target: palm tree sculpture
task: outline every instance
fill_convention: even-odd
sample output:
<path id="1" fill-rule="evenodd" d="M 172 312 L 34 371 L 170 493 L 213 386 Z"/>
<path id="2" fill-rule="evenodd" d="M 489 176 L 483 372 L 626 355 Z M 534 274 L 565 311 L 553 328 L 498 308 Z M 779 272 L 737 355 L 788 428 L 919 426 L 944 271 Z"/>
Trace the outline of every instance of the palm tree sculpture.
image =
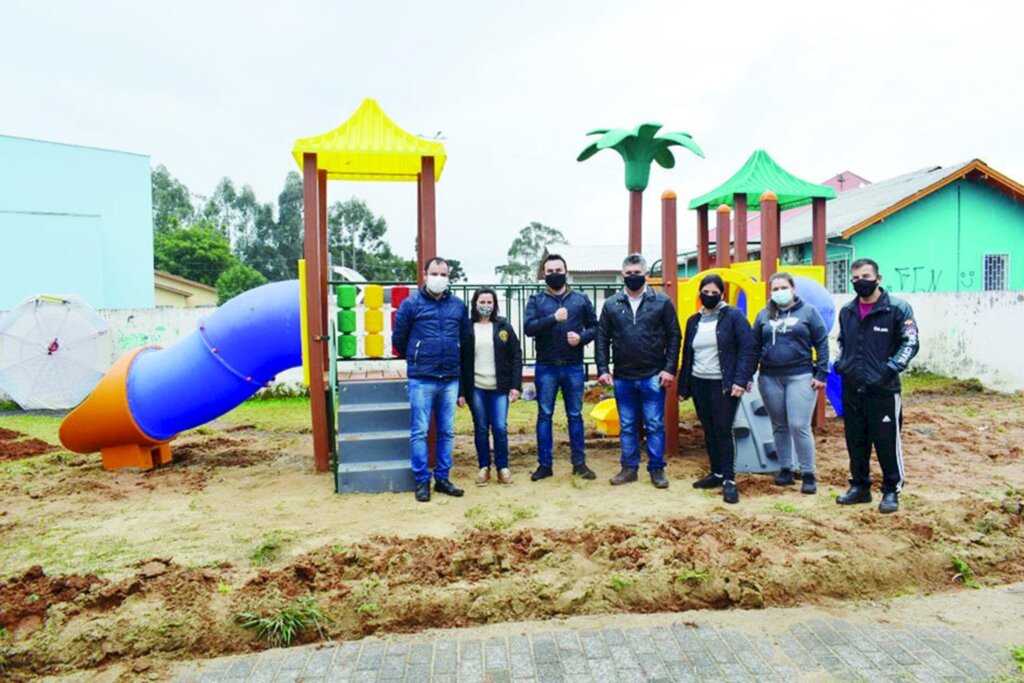
<path id="1" fill-rule="evenodd" d="M 648 185 L 652 160 L 667 170 L 674 167 L 675 159 L 670 146 L 682 146 L 702 158 L 704 154 L 688 132 L 670 132 L 657 136 L 662 124 L 649 122 L 639 125 L 631 132 L 621 128 L 592 130 L 586 134 L 602 136 L 590 144 L 578 156 L 577 161 L 585 161 L 601 150 L 611 148 L 618 152 L 625 163 L 625 185 L 630 194 L 629 252 L 641 252 L 641 232 L 642 194 Z"/>

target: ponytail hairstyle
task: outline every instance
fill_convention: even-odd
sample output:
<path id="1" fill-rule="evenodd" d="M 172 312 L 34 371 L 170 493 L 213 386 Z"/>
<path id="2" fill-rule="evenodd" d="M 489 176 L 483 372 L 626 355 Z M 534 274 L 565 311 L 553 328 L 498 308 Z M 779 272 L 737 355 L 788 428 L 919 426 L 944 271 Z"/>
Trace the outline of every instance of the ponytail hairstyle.
<path id="1" fill-rule="evenodd" d="M 768 280 L 769 294 L 769 317 L 772 319 L 778 318 L 779 310 L 777 303 L 770 297 L 771 285 L 774 281 L 782 279 L 787 281 L 795 291 L 795 282 L 793 276 L 787 272 L 783 271 L 775 272 Z M 794 301 L 796 300 L 796 296 L 794 293 Z"/>

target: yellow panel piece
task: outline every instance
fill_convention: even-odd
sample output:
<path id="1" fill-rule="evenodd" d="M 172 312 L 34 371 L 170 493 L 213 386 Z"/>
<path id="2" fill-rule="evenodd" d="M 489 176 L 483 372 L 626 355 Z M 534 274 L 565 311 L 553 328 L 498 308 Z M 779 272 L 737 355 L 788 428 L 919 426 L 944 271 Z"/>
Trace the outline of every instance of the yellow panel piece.
<path id="1" fill-rule="evenodd" d="M 592 410 L 591 415 L 595 420 L 598 430 L 608 436 L 618 436 L 620 433 L 620 428 L 619 417 L 616 403 L 614 398 L 601 400 Z"/>
<path id="2" fill-rule="evenodd" d="M 735 306 L 741 291 L 745 293 L 747 318 L 752 323 L 760 311 L 766 304 L 765 285 L 737 269 L 727 268 L 714 268 L 699 273 L 679 286 L 678 304 L 677 309 L 681 326 L 685 329 L 686 320 L 699 309 L 699 292 L 701 279 L 708 274 L 718 274 L 727 286 L 727 303 Z"/>
<path id="3" fill-rule="evenodd" d="M 301 170 L 304 153 L 317 153 L 317 169 L 326 171 L 329 180 L 416 182 L 421 171 L 421 157 L 430 156 L 435 158 L 435 181 L 439 179 L 446 160 L 446 151 L 439 141 L 421 138 L 402 129 L 387 116 L 375 100 L 367 97 L 349 119 L 336 128 L 323 134 L 295 140 L 292 153 Z"/>
<path id="4" fill-rule="evenodd" d="M 382 285 L 372 284 L 366 286 L 364 289 L 364 306 L 369 309 L 378 309 L 382 307 L 384 302 L 383 291 Z"/>
<path id="5" fill-rule="evenodd" d="M 788 265 L 781 269 L 789 273 L 794 276 L 798 276 L 813 280 L 824 286 L 825 284 L 825 270 L 824 266 L 806 265 Z"/>
<path id="6" fill-rule="evenodd" d="M 379 333 L 383 331 L 383 311 L 378 309 L 379 310 L 366 310 L 364 320 L 365 328 L 368 333 Z"/>
<path id="7" fill-rule="evenodd" d="M 365 338 L 364 345 L 365 355 L 371 358 L 381 358 L 384 354 L 384 337 L 380 334 L 368 334 Z"/>

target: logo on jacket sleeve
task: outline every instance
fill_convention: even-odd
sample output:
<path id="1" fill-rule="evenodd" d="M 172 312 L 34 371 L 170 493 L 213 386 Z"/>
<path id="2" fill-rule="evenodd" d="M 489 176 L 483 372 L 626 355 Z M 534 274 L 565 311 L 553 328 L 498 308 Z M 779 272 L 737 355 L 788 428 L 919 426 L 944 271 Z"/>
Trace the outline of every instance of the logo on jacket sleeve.
<path id="1" fill-rule="evenodd" d="M 507 330 L 503 330 L 499 331 L 498 336 L 501 342 L 507 342 L 509 338 L 509 334 Z"/>

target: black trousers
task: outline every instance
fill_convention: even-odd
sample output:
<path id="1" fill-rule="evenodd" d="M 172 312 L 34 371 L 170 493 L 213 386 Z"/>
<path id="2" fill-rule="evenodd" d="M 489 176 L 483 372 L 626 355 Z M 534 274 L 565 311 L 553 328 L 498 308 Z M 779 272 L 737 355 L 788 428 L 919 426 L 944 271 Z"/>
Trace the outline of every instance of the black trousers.
<path id="1" fill-rule="evenodd" d="M 710 380 L 691 377 L 691 387 L 693 402 L 704 432 L 706 448 L 712 473 L 722 475 L 725 480 L 735 480 L 735 445 L 732 427 L 739 402 L 739 399 L 724 393 L 722 380 Z"/>
<path id="2" fill-rule="evenodd" d="M 870 462 L 871 451 L 873 445 L 883 474 L 882 492 L 900 492 L 904 481 L 904 467 L 901 438 L 902 418 L 901 394 L 884 392 L 859 392 L 844 383 L 842 396 L 845 437 L 850 460 L 851 485 L 871 487 Z"/>

